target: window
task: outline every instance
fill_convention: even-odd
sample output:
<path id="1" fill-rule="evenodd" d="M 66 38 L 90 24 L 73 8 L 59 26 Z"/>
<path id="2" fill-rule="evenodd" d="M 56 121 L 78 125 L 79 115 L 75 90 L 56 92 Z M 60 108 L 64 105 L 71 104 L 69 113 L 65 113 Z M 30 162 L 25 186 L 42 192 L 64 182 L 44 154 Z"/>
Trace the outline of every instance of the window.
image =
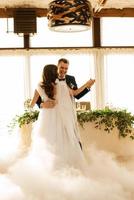
<path id="1" fill-rule="evenodd" d="M 101 18 L 101 36 L 102 36 L 101 40 L 102 46 L 134 46 L 134 18 L 125 18 L 116 17 L 112 18 L 108 17 L 105 17 Z"/>
<path id="2" fill-rule="evenodd" d="M 134 95 L 133 90 L 134 80 L 133 75 L 134 77 L 134 55 L 132 55 L 122 54 L 116 55 L 112 54 L 114 55 L 109 55 L 105 56 L 105 104 L 109 104 L 109 106 L 120 108 L 123 108 L 129 110 L 129 111 L 134 113 Z"/>
<path id="3" fill-rule="evenodd" d="M 37 35 L 35 35 L 32 37 L 30 37 L 31 42 L 31 47 L 78 47 L 87 47 L 92 46 L 92 33 L 91 29 L 87 31 L 74 33 L 62 33 L 58 32 L 50 31 L 48 27 L 48 22 L 46 17 L 41 17 L 43 18 L 37 18 Z"/>
<path id="4" fill-rule="evenodd" d="M 7 23 L 7 19 L 5 18 L 0 18 L 0 39 L 1 37 L 0 44 L 0 48 L 8 48 L 19 47 L 23 47 L 23 37 L 19 37 L 18 35 L 13 33 L 13 18 L 9 18 Z M 9 33 L 7 33 L 7 24 L 8 22 Z"/>

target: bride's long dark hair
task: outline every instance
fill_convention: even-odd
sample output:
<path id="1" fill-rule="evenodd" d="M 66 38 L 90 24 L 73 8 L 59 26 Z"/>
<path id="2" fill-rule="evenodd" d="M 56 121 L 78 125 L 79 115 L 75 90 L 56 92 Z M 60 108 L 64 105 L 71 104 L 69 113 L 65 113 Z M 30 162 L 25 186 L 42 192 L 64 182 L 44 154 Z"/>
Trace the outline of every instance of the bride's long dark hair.
<path id="1" fill-rule="evenodd" d="M 53 64 L 47 64 L 49 65 L 45 65 L 44 69 L 43 67 L 42 79 L 41 86 L 44 90 L 46 94 L 49 98 L 54 99 L 54 85 L 56 85 L 55 80 L 56 82 L 56 78 L 58 77 L 57 69 L 57 66 Z"/>

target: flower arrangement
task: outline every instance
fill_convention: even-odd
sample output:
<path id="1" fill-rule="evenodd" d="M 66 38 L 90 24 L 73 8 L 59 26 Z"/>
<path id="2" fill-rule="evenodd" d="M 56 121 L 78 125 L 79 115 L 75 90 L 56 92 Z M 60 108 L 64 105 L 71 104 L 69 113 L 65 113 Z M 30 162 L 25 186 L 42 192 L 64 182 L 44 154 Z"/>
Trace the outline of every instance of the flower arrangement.
<path id="1" fill-rule="evenodd" d="M 83 128 L 85 122 L 94 122 L 95 124 L 95 128 L 99 129 L 103 129 L 107 132 L 110 133 L 115 127 L 118 129 L 119 133 L 119 137 L 124 137 L 122 138 L 129 137 L 132 139 L 134 139 L 133 125 L 134 125 L 134 117 L 131 113 L 126 111 L 127 110 L 120 110 L 105 108 L 107 109 L 88 111 L 77 111 L 77 118 L 79 123 Z M 11 124 L 10 125 L 11 130 L 13 128 L 17 125 L 21 128 L 23 125 L 35 122 L 38 118 L 39 112 L 39 110 L 34 110 L 29 107 L 29 104 L 30 100 L 26 100 L 24 104 L 25 108 L 24 113 L 20 115 L 16 115 Z"/>

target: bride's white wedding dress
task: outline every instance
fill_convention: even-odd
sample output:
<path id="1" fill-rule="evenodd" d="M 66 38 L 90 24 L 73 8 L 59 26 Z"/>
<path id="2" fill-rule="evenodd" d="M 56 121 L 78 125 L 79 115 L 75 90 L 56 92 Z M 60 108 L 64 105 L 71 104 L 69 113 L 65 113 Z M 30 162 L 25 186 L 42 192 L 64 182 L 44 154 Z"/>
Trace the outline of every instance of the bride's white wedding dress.
<path id="1" fill-rule="evenodd" d="M 3 182 L 13 188 L 13 193 L 9 198 L 4 196 L 2 200 L 65 200 L 67 199 L 72 200 L 77 199 L 73 196 L 75 196 L 77 185 L 81 184 L 80 183 L 81 179 L 86 179 L 88 169 L 86 160 L 82 151 L 79 143 L 80 137 L 78 130 L 76 114 L 74 104 L 73 96 L 70 95 L 69 89 L 65 81 L 56 80 L 56 107 L 49 109 L 41 108 L 38 119 L 32 133 L 32 144 L 27 155 L 21 156 L 19 160 L 17 157 L 16 163 L 9 168 L 8 172 L 4 178 L 2 175 L 2 183 L 0 179 L 0 184 L 5 189 L 3 186 Z M 46 101 L 48 98 L 44 91 L 38 83 L 37 89 L 42 99 Z M 82 183 L 83 187 L 85 183 Z M 0 192 L 0 197 L 2 196 Z"/>
<path id="2" fill-rule="evenodd" d="M 134 175 L 133 171 L 130 171 L 113 160 L 111 156 L 106 152 L 98 151 L 95 149 L 90 149 L 90 164 L 88 165 L 82 150 L 81 149 L 79 143 L 80 138 L 77 126 L 76 114 L 74 109 L 73 100 L 69 93 L 68 87 L 65 82 L 59 82 L 57 79 L 57 93 L 56 97 L 57 105 L 51 109 L 41 109 L 38 120 L 32 133 L 33 138 L 31 147 L 27 155 L 21 156 L 20 158 L 17 156 L 16 162 L 9 163 L 10 167 L 6 172 L 0 175 L 0 200 L 91 200 L 102 200 L 106 199 L 113 200 L 134 200 Z M 38 84 L 37 90 L 44 100 L 47 100 L 47 96 Z"/>
<path id="3" fill-rule="evenodd" d="M 43 109 L 45 108 L 40 109 L 40 112 L 38 120 L 37 125 L 34 131 L 35 133 L 33 140 L 33 147 L 37 148 L 37 144 L 43 148 L 48 152 L 52 154 L 53 159 L 52 166 L 53 170 L 63 168 L 69 167 L 78 169 L 85 173 L 87 164 L 83 153 L 80 147 L 79 140 L 80 142 L 80 135 L 78 129 L 77 122 L 76 113 L 74 105 L 74 100 L 73 96 L 70 96 L 69 90 L 67 85 L 65 81 L 61 81 L 57 80 L 56 83 L 56 95 L 55 97 L 57 102 L 55 107 L 50 109 Z M 37 90 L 44 101 L 48 100 L 48 98 L 44 91 L 40 86 L 40 83 L 37 88 Z M 38 142 L 40 141 L 41 143 Z"/>

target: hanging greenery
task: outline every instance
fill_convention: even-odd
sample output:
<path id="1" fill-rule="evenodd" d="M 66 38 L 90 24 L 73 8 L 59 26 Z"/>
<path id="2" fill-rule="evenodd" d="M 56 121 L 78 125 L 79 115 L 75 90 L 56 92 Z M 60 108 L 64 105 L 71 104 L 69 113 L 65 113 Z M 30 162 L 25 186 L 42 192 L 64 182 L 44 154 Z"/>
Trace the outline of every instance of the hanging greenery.
<path id="1" fill-rule="evenodd" d="M 12 120 L 8 127 L 9 129 L 9 131 L 11 131 L 17 126 L 21 127 L 20 128 L 24 125 L 35 122 L 38 118 L 39 112 L 38 110 L 25 110 L 24 113 L 23 113 L 20 115 L 16 115 Z"/>
<path id="2" fill-rule="evenodd" d="M 110 133 L 115 127 L 118 129 L 119 133 L 119 137 L 127 137 L 127 136 L 131 138 L 132 139 L 134 139 L 134 133 L 133 129 L 134 121 L 134 117 L 131 113 L 126 111 L 127 110 L 116 110 L 108 109 L 104 109 L 102 110 L 98 110 L 82 112 L 77 112 L 78 122 L 79 120 L 80 125 L 84 126 L 84 123 L 87 122 L 94 122 L 95 124 L 95 128 L 101 129 L 103 128 L 106 132 Z"/>
<path id="3" fill-rule="evenodd" d="M 102 129 L 109 133 L 115 128 L 117 128 L 119 132 L 119 137 L 129 137 L 132 139 L 134 139 L 134 131 L 132 131 L 133 129 L 134 121 L 134 117 L 131 113 L 126 111 L 127 110 L 119 110 L 105 109 L 101 109 L 103 110 L 84 111 L 77 111 L 77 116 L 79 124 L 83 127 L 85 122 L 94 122 L 95 126 L 95 128 L 100 129 Z M 17 125 L 21 128 L 23 125 L 35 122 L 38 118 L 39 112 L 39 110 L 32 110 L 28 108 L 24 111 L 24 113 L 20 115 L 16 115 L 14 119 L 12 121 L 10 125 L 9 124 L 10 129 L 12 129 Z"/>

